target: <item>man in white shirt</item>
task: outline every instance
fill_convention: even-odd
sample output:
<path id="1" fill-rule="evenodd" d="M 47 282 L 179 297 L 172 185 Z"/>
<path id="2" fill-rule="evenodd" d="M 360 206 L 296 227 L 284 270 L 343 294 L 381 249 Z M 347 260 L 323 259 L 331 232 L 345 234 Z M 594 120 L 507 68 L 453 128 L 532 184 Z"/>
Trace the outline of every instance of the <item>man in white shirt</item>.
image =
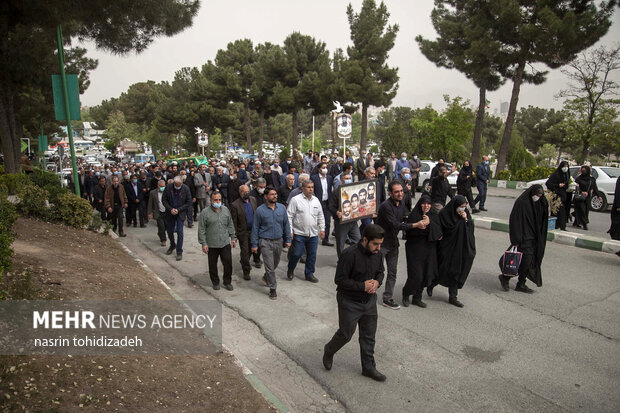
<path id="1" fill-rule="evenodd" d="M 314 276 L 316 259 L 319 238 L 322 239 L 325 237 L 325 221 L 321 202 L 313 195 L 314 191 L 314 184 L 311 180 L 307 180 L 301 185 L 302 193 L 292 198 L 287 209 L 288 217 L 292 233 L 292 240 L 291 251 L 288 264 L 287 279 L 292 280 L 294 276 L 294 271 L 297 264 L 305 249 L 307 254 L 305 266 L 305 280 L 315 283 L 319 280 Z"/>

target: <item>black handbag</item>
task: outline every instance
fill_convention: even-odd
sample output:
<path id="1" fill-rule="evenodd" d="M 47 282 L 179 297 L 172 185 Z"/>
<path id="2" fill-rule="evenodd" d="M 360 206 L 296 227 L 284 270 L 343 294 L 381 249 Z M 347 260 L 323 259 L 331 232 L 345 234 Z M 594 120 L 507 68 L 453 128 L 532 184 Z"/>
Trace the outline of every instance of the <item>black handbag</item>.
<path id="1" fill-rule="evenodd" d="M 587 195 L 584 195 L 580 188 L 577 188 L 577 190 L 573 195 L 573 200 L 576 201 L 584 201 L 587 199 Z M 589 193 L 591 185 L 591 180 L 588 186 L 588 190 L 585 192 Z"/>

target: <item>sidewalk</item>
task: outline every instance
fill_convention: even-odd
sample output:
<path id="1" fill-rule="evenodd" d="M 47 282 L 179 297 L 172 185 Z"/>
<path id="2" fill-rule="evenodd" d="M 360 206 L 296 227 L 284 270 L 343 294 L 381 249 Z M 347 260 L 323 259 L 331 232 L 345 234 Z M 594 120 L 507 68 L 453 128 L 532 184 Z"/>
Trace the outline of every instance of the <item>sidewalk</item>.
<path id="1" fill-rule="evenodd" d="M 548 241 L 566 245 L 598 251 L 606 253 L 614 254 L 620 250 L 620 241 L 617 241 L 595 237 L 573 232 L 557 230 L 548 231 L 547 238 Z M 509 232 L 509 224 L 507 220 L 489 217 L 473 217 L 475 227 L 505 232 Z"/>

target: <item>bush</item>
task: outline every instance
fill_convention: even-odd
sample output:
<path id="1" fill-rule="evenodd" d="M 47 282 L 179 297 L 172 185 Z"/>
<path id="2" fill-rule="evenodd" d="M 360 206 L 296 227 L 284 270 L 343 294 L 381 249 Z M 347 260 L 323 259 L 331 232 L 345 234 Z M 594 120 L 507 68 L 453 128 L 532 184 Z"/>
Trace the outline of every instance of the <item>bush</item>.
<path id="1" fill-rule="evenodd" d="M 17 205 L 17 210 L 24 215 L 27 216 L 42 218 L 48 218 L 49 214 L 46 202 L 49 196 L 48 192 L 44 189 L 30 183 L 20 188 L 17 194 L 19 198 L 19 202 Z"/>
<path id="2" fill-rule="evenodd" d="M 91 204 L 85 199 L 81 198 L 74 194 L 70 193 L 66 193 L 59 196 L 57 202 L 54 206 L 54 213 L 55 217 L 65 224 L 77 228 L 84 228 L 91 221 L 93 210 Z"/>
<path id="3" fill-rule="evenodd" d="M 533 180 L 544 179 L 549 177 L 555 170 L 555 168 L 537 167 L 531 168 L 526 168 L 515 171 L 517 172 L 513 175 L 515 180 L 528 182 Z"/>
<path id="4" fill-rule="evenodd" d="M 18 216 L 14 205 L 7 201 L 5 197 L 0 196 L 0 280 L 1 282 L 3 272 L 12 268 L 12 256 L 13 252 L 11 248 L 11 245 L 17 235 L 12 231 L 12 227 Z"/>
<path id="5" fill-rule="evenodd" d="M 0 175 L 0 184 L 3 184 L 7 187 L 8 195 L 17 195 L 22 187 L 29 185 L 32 185 L 32 180 L 31 182 L 27 175 L 19 173 L 21 174 L 4 174 Z"/>
<path id="6" fill-rule="evenodd" d="M 33 168 L 33 172 L 31 174 L 27 175 L 30 180 L 36 185 L 42 188 L 46 188 L 48 186 L 55 185 L 60 187 L 60 178 L 57 174 L 38 168 Z"/>
<path id="7" fill-rule="evenodd" d="M 499 180 L 510 180 L 511 174 L 511 172 L 507 170 L 502 170 L 498 172 L 497 171 L 495 178 Z"/>
<path id="8" fill-rule="evenodd" d="M 58 202 L 59 197 L 70 192 L 67 188 L 61 187 L 59 183 L 57 184 L 48 184 L 43 187 L 48 193 L 49 194 L 49 198 L 48 199 L 51 204 L 57 204 Z"/>
<path id="9" fill-rule="evenodd" d="M 105 220 L 105 222 L 101 217 L 100 212 L 94 210 L 91 220 L 88 225 L 88 230 L 95 232 L 101 231 L 104 235 L 108 235 L 110 230 L 112 229 L 112 225 L 109 221 Z"/>

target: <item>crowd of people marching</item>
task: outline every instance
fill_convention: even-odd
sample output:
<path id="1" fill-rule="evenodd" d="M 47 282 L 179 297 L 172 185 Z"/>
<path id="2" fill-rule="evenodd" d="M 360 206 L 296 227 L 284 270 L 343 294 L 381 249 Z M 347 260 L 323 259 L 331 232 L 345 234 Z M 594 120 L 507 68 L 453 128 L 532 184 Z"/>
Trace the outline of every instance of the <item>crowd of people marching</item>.
<path id="1" fill-rule="evenodd" d="M 315 268 L 319 242 L 325 247 L 335 247 L 338 259 L 335 272 L 340 328 L 324 349 L 323 364 L 330 370 L 334 354 L 349 341 L 359 324 L 363 374 L 380 381 L 386 378 L 374 367 L 374 335 L 377 319 L 375 291 L 383 284 L 382 304 L 391 310 L 401 308 L 394 298 L 401 238 L 405 241 L 407 279 L 402 291 L 402 305 L 427 307 L 421 296 L 425 288 L 429 297 L 438 285 L 448 288 L 450 305 L 463 307 L 457 292 L 464 286 L 476 255 L 474 227 L 471 214 L 485 211 L 486 190 L 491 176 L 488 157 L 484 156 L 475 171 L 471 162 L 465 161 L 459 172 L 455 193 L 446 178 L 457 169 L 440 158 L 432 173 L 428 190 L 418 193 L 421 162 L 416 154 L 377 158 L 365 151 L 355 160 L 348 151 L 344 158 L 334 154 L 329 156 L 310 151 L 300 158 L 241 160 L 235 157 L 196 165 L 191 161 L 144 164 L 128 164 L 80 169 L 79 182 L 81 192 L 122 237 L 126 236 L 124 227 L 145 227 L 150 220 L 156 222 L 158 239 L 168 255 L 176 253 L 176 260 L 182 260 L 184 227 L 197 225 L 198 240 L 208 259 L 208 271 L 214 289 L 232 290 L 232 248 L 239 244 L 243 279 L 251 280 L 251 267 L 264 268 L 262 279 L 269 288 L 269 298 L 277 300 L 277 270 L 283 251 L 287 249 L 287 280 L 293 280 L 298 263 L 304 263 L 304 279 L 316 284 Z M 541 267 L 547 238 L 548 203 L 541 185 L 533 185 L 516 200 L 510 215 L 510 246 L 522 254 L 515 291 L 533 293 L 526 283 L 528 279 L 538 286 L 542 285 Z M 340 185 L 372 180 L 377 212 L 354 221 L 343 219 Z M 587 228 L 589 199 L 598 190 L 585 165 L 576 181 L 577 187 L 572 198 L 575 224 Z M 548 188 L 559 196 L 562 205 L 557 214 L 559 227 L 565 229 L 571 203 L 567 191 L 570 181 L 566 162 L 562 162 L 547 183 Z M 509 292 L 509 276 L 499 275 L 501 288 Z M 223 278 L 218 277 L 218 260 L 223 264 Z M 474 186 L 479 190 L 476 198 L 471 194 Z"/>

